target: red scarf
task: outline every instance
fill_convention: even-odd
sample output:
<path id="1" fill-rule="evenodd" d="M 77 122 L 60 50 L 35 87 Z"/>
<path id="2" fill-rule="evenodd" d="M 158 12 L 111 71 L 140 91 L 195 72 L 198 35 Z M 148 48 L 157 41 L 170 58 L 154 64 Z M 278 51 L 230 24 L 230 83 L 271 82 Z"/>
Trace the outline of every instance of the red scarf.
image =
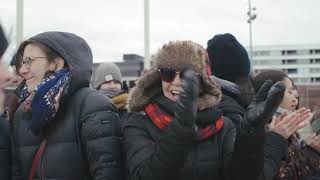
<path id="1" fill-rule="evenodd" d="M 161 108 L 155 103 L 150 103 L 145 107 L 145 111 L 146 113 L 154 124 L 161 130 L 168 126 L 168 125 L 173 119 L 173 117 L 161 110 Z M 217 133 L 222 129 L 224 122 L 223 116 L 221 116 L 213 123 L 203 128 L 197 130 L 198 137 L 202 140 L 206 139 Z"/>

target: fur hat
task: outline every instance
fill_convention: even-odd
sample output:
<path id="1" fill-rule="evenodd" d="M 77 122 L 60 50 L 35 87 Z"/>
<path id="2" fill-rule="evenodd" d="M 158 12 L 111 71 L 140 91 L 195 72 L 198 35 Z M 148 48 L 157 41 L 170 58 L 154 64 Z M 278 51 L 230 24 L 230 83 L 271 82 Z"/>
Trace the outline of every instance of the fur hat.
<path id="1" fill-rule="evenodd" d="M 174 41 L 176 42 L 171 42 L 163 46 L 152 58 L 152 69 L 148 72 L 139 78 L 135 86 L 132 90 L 129 99 L 129 111 L 139 111 L 143 110 L 145 106 L 149 103 L 154 96 L 162 92 L 161 82 L 161 78 L 158 69 L 163 68 L 172 68 L 178 71 L 181 71 L 185 69 L 191 69 L 198 73 L 201 79 L 202 85 L 202 93 L 198 99 L 197 106 L 199 110 L 202 110 L 213 106 L 219 103 L 221 99 L 221 93 L 220 89 L 216 83 L 209 78 L 211 74 L 207 54 L 204 48 L 198 44 L 191 41 Z"/>
<path id="2" fill-rule="evenodd" d="M 212 72 L 216 77 L 233 82 L 236 82 L 237 77 L 247 77 L 250 72 L 250 61 L 246 50 L 237 40 L 232 34 L 227 33 L 225 34 L 220 34 L 216 35 L 211 39 L 207 43 L 207 51 L 209 56 L 211 67 Z"/>
<path id="3" fill-rule="evenodd" d="M 100 64 L 96 70 L 93 78 L 93 86 L 95 89 L 99 89 L 102 84 L 109 81 L 113 80 L 117 81 L 122 84 L 122 76 L 119 68 L 116 64 L 112 63 L 102 63 L 104 64 Z"/>

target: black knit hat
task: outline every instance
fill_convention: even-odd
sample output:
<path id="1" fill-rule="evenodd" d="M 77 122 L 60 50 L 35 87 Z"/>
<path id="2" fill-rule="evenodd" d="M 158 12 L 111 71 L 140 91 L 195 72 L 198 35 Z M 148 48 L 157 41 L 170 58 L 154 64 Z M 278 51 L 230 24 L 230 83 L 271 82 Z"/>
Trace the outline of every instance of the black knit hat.
<path id="1" fill-rule="evenodd" d="M 207 51 L 209 56 L 211 67 L 212 74 L 219 78 L 227 80 L 232 82 L 236 82 L 237 77 L 245 77 L 249 75 L 250 71 L 250 61 L 246 50 L 237 40 L 232 34 L 227 33 L 225 34 L 220 34 L 216 35 L 211 39 L 207 43 Z"/>
<path id="2" fill-rule="evenodd" d="M 8 46 L 8 42 L 3 30 L 0 24 L 0 56 L 1 58 Z"/>

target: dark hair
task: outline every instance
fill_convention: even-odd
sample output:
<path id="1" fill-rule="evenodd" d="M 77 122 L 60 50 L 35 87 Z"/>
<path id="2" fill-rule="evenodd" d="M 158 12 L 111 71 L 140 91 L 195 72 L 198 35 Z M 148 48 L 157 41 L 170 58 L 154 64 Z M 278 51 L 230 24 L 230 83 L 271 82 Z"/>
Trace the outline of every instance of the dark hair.
<path id="1" fill-rule="evenodd" d="M 262 72 L 255 76 L 252 83 L 253 83 L 253 85 L 255 93 L 257 93 L 261 87 L 265 82 L 265 81 L 269 80 L 273 81 L 274 85 L 277 82 L 282 81 L 286 78 L 289 78 L 287 74 L 279 70 L 266 70 Z"/>
<path id="2" fill-rule="evenodd" d="M 44 44 L 34 40 L 27 40 L 23 42 L 22 42 L 17 51 L 16 56 L 16 70 L 18 74 L 21 67 L 21 64 L 25 47 L 30 44 L 38 46 L 46 55 L 48 61 L 51 62 L 57 58 L 62 57 L 62 56 L 51 48 L 45 45 Z"/>

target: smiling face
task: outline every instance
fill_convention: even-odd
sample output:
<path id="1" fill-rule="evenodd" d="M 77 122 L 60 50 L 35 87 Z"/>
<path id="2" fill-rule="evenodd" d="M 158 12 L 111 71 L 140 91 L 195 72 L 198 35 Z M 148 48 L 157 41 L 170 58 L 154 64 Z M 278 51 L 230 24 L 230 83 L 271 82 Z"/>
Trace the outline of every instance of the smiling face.
<path id="1" fill-rule="evenodd" d="M 49 62 L 47 58 L 46 57 L 46 53 L 38 46 L 34 44 L 28 44 L 25 48 L 23 52 L 23 56 L 21 61 L 21 65 L 19 70 L 19 74 L 26 80 L 26 84 L 28 87 L 28 91 L 30 92 L 34 90 L 37 86 L 44 78 L 47 72 L 49 71 L 53 71 L 55 70 L 57 65 L 53 60 Z M 26 60 L 28 57 L 30 60 L 30 64 L 27 63 Z"/>

